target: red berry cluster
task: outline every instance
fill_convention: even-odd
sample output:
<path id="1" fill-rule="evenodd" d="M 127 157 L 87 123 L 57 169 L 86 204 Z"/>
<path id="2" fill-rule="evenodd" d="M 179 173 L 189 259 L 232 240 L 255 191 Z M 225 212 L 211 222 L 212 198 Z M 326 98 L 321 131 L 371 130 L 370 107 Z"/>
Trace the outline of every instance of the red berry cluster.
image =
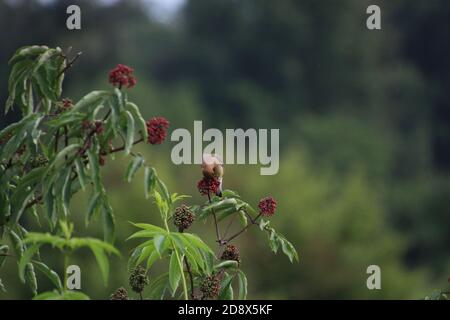
<path id="1" fill-rule="evenodd" d="M 133 75 L 134 69 L 122 64 L 118 64 L 115 68 L 110 71 L 109 76 L 109 81 L 112 85 L 120 88 L 125 87 L 130 88 L 136 85 L 137 82 Z"/>
<path id="2" fill-rule="evenodd" d="M 201 195 L 215 194 L 219 189 L 220 187 L 220 182 L 215 178 L 209 178 L 205 177 L 199 181 L 197 185 L 197 187 Z"/>
<path id="3" fill-rule="evenodd" d="M 156 117 L 151 119 L 150 119 L 146 122 L 148 137 L 148 143 L 153 144 L 160 144 L 165 140 L 169 126 L 169 121 L 163 117 Z"/>
<path id="4" fill-rule="evenodd" d="M 259 201 L 258 207 L 260 211 L 260 213 L 264 216 L 272 216 L 275 212 L 277 204 L 277 202 L 271 197 L 265 197 Z"/>

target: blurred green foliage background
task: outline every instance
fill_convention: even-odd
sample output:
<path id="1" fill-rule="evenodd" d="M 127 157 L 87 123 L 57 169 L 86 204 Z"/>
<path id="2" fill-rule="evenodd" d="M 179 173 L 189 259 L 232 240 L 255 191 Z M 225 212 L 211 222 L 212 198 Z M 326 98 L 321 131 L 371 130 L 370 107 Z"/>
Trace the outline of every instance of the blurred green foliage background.
<path id="1" fill-rule="evenodd" d="M 265 236 L 255 229 L 241 237 L 237 243 L 242 253 L 242 268 L 249 274 L 249 298 L 302 299 L 397 299 L 422 298 L 434 288 L 443 287 L 449 274 L 450 209 L 450 2 L 446 0 L 413 1 L 318 0 L 186 0 L 178 10 L 163 19 L 148 1 L 114 1 L 108 4 L 91 1 L 12 1 L 0 0 L 0 102 L 7 98 L 8 59 L 20 45 L 45 44 L 84 53 L 66 77 L 64 96 L 77 100 L 89 90 L 107 88 L 107 72 L 119 62 L 135 67 L 138 85 L 130 91 L 130 98 L 140 106 L 145 117 L 166 116 L 171 122 L 171 129 L 182 127 L 192 129 L 194 120 L 203 120 L 203 128 L 280 128 L 280 172 L 274 176 L 260 176 L 258 166 L 226 166 L 225 187 L 236 190 L 249 202 L 255 204 L 262 196 L 273 195 L 279 202 L 278 213 L 271 219 L 273 225 L 293 242 L 300 254 L 300 263 L 290 264 L 285 256 L 271 254 Z M 112 258 L 112 274 L 107 288 L 102 285 L 95 261 L 89 252 L 81 252 L 71 260 L 82 267 L 82 290 L 93 298 L 104 299 L 118 287 L 127 284 L 126 262 L 129 251 L 135 244 L 124 240 L 134 229 L 126 221 L 159 223 L 159 216 L 150 201 L 144 199 L 141 175 L 129 186 L 123 178 L 126 162 L 120 156 L 102 168 L 117 221 L 117 246 L 123 254 L 122 259 Z M 198 166 L 174 166 L 170 159 L 171 141 L 161 146 L 140 145 L 139 150 L 153 163 L 171 191 L 195 195 L 188 203 L 202 202 L 195 187 L 201 173 Z M 2 279 L 9 292 L 0 294 L 0 299 L 30 298 L 30 292 L 19 282 L 15 262 L 11 259 L 2 271 Z M 80 194 L 73 205 L 77 235 L 102 235 L 96 222 L 85 228 L 83 221 L 87 195 Z M 82 7 L 82 31 L 68 31 L 65 26 L 66 7 L 74 2 Z M 366 9 L 369 4 L 379 4 L 382 9 L 382 31 L 370 31 L 365 28 Z M 366 287 L 366 267 L 372 264 L 380 265 L 382 272 L 382 290 L 369 291 Z M 62 258 L 49 249 L 42 253 L 58 271 L 62 273 Z M 206 236 L 213 247 L 212 226 L 199 224 L 193 230 Z M 1 127 L 18 119 L 18 114 L 0 118 Z M 52 287 L 40 278 L 40 292 Z M 149 276 L 154 276 L 166 266 L 160 264 Z"/>

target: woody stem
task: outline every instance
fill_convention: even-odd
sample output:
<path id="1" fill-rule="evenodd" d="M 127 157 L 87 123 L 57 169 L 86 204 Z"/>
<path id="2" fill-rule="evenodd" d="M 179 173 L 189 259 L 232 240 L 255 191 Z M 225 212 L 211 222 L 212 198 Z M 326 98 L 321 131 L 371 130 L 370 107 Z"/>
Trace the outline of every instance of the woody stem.
<path id="1" fill-rule="evenodd" d="M 212 207 L 211 211 L 212 210 L 214 221 L 216 233 L 217 241 L 219 244 L 219 246 L 222 246 L 224 244 L 221 238 L 219 228 L 217 219 L 216 214 L 214 209 Z M 210 204 L 212 202 L 211 199 L 209 191 L 208 194 L 208 200 Z"/>

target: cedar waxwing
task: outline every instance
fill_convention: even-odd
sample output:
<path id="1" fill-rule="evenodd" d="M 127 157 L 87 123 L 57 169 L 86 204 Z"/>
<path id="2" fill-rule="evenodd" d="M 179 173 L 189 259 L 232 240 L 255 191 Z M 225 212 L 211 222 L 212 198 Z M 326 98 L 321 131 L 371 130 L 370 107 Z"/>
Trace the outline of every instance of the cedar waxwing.
<path id="1" fill-rule="evenodd" d="M 217 196 L 221 197 L 222 195 L 223 173 L 224 175 L 223 163 L 219 157 L 213 154 L 203 154 L 202 159 L 202 173 L 204 177 L 209 178 L 213 178 L 217 179 L 220 183 L 219 189 L 216 193 Z"/>

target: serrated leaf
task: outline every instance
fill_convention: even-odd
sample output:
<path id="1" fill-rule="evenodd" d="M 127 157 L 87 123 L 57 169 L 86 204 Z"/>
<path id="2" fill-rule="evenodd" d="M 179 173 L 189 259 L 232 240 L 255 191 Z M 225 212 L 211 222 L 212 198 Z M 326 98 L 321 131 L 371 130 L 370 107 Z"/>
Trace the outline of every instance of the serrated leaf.
<path id="1" fill-rule="evenodd" d="M 92 107 L 93 105 L 97 105 L 103 101 L 111 96 L 111 93 L 108 91 L 93 91 L 86 95 L 74 105 L 70 112 L 81 112 L 88 111 L 89 107 Z"/>
<path id="2" fill-rule="evenodd" d="M 135 128 L 135 124 L 134 119 L 132 115 L 129 111 L 124 111 L 124 114 L 127 120 L 126 137 L 125 143 L 125 147 L 124 151 L 126 155 L 130 154 L 132 146 L 133 146 L 134 142 Z"/>
<path id="3" fill-rule="evenodd" d="M 148 198 L 154 189 L 156 185 L 156 173 L 153 167 L 145 167 L 144 180 L 144 185 L 145 197 Z"/>
<path id="4" fill-rule="evenodd" d="M 95 213 L 99 210 L 101 202 L 101 193 L 97 192 L 95 193 L 93 193 L 89 201 L 88 208 L 86 215 L 86 219 L 85 221 L 87 226 L 89 224 L 91 220 Z"/>
<path id="5" fill-rule="evenodd" d="M 59 276 L 56 272 L 51 269 L 45 264 L 41 262 L 37 261 L 33 261 L 33 263 L 37 268 L 37 269 L 45 275 L 55 286 L 59 291 L 63 291 L 63 287 Z"/>
<path id="6" fill-rule="evenodd" d="M 178 287 L 181 277 L 181 272 L 183 272 L 180 268 L 176 255 L 176 252 L 174 251 L 171 256 L 170 260 L 169 269 L 169 281 L 172 292 L 173 297 Z"/>
<path id="7" fill-rule="evenodd" d="M 224 269 L 233 268 L 237 268 L 239 267 L 239 263 L 237 261 L 231 260 L 226 260 L 214 266 L 215 269 L 219 269 L 224 268 Z"/>
<path id="8" fill-rule="evenodd" d="M 25 282 L 25 275 L 27 266 L 30 262 L 33 257 L 38 251 L 41 245 L 41 244 L 36 243 L 27 248 L 24 252 L 19 262 L 18 269 L 19 277 L 22 282 Z"/>
<path id="9" fill-rule="evenodd" d="M 102 211 L 103 222 L 104 238 L 106 242 L 112 243 L 114 242 L 115 234 L 115 221 L 113 212 L 112 208 L 106 198 L 104 196 L 103 200 L 103 204 Z"/>
<path id="10" fill-rule="evenodd" d="M 125 174 L 126 181 L 130 183 L 135 174 L 140 168 L 143 165 L 144 161 L 143 157 L 139 156 L 135 156 L 137 157 L 133 157 L 132 161 L 129 164 L 126 171 L 126 176 Z"/>
<path id="11" fill-rule="evenodd" d="M 166 236 L 164 235 L 156 235 L 154 238 L 154 246 L 156 251 L 161 258 L 162 252 L 163 254 L 164 243 L 166 239 Z"/>
<path id="12" fill-rule="evenodd" d="M 107 283 L 109 275 L 109 262 L 108 258 L 101 247 L 99 247 L 91 243 L 89 246 L 94 255 L 102 275 L 103 281 L 106 287 Z"/>
<path id="13" fill-rule="evenodd" d="M 134 118 L 138 128 L 139 128 L 142 135 L 143 140 L 146 141 L 148 136 L 146 123 L 140 112 L 138 107 L 133 103 L 131 102 L 127 102 L 126 105 L 126 109 L 132 114 Z"/>
<path id="14" fill-rule="evenodd" d="M 238 279 L 239 288 L 238 299 L 241 300 L 246 300 L 247 294 L 247 279 L 245 274 L 241 271 L 239 271 L 237 275 Z"/>
<path id="15" fill-rule="evenodd" d="M 94 187 L 96 192 L 102 192 L 103 190 L 100 177 L 100 168 L 99 163 L 98 154 L 92 151 L 93 150 L 88 150 L 87 152 L 91 174 L 91 178 L 94 183 Z"/>
<path id="16" fill-rule="evenodd" d="M 233 290 L 231 285 L 232 279 L 233 281 L 233 276 L 226 274 L 225 278 L 222 281 L 218 299 L 221 300 L 232 300 L 233 298 Z"/>
<path id="17" fill-rule="evenodd" d="M 79 182 L 82 190 L 85 190 L 85 187 L 87 179 L 86 174 L 85 167 L 82 162 L 81 159 L 77 158 L 76 160 L 75 158 L 75 166 Z"/>
<path id="18" fill-rule="evenodd" d="M 37 293 L 37 282 L 33 264 L 32 263 L 28 263 L 26 266 L 25 271 L 25 278 L 26 282 L 30 289 L 33 295 L 36 295 Z"/>
<path id="19" fill-rule="evenodd" d="M 148 289 L 148 294 L 147 298 L 150 299 L 156 299 L 160 300 L 163 299 L 166 290 L 169 284 L 168 282 L 169 274 L 168 272 L 162 274 L 156 278 L 149 284 Z"/>
<path id="20" fill-rule="evenodd" d="M 0 270 L 4 264 L 7 257 L 9 251 L 9 247 L 6 245 L 0 245 Z"/>
<path id="21" fill-rule="evenodd" d="M 31 58 L 37 56 L 41 54 L 49 49 L 50 48 L 46 46 L 42 46 L 35 45 L 31 46 L 25 46 L 18 49 L 9 61 L 8 63 L 10 64 L 14 64 L 21 60 L 28 58 Z"/>

